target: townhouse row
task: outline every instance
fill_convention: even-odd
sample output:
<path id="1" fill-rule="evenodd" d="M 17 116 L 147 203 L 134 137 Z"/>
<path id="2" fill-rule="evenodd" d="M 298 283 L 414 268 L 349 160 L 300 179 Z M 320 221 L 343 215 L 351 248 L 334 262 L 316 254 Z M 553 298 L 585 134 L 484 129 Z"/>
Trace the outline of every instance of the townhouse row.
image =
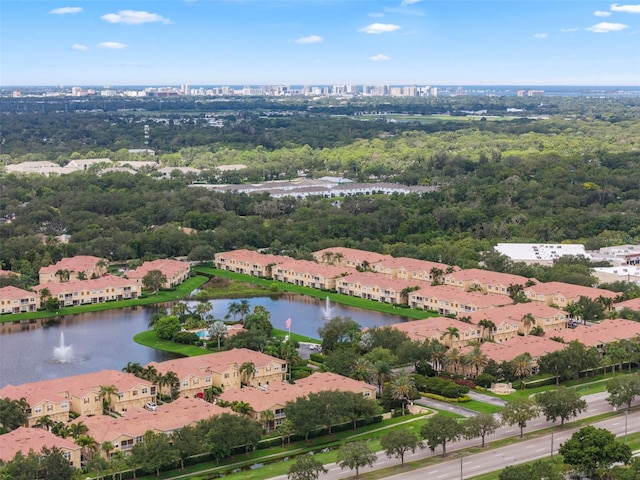
<path id="1" fill-rule="evenodd" d="M 191 273 L 189 263 L 168 259 L 146 262 L 136 269 L 126 272 L 124 277 L 106 274 L 107 263 L 105 259 L 88 256 L 78 256 L 64 259 L 54 265 L 40 269 L 40 284 L 34 287 L 32 292 L 11 286 L 0 288 L 0 314 L 32 312 L 44 307 L 48 298 L 57 298 L 61 307 L 100 303 L 117 300 L 134 299 L 140 296 L 143 286 L 142 278 L 151 270 L 160 270 L 167 279 L 161 287 L 166 289 L 175 287 L 187 279 Z"/>
<path id="2" fill-rule="evenodd" d="M 260 253 L 243 249 L 214 254 L 215 268 L 256 276 L 269 278 L 298 285 L 327 290 L 332 290 L 349 295 L 394 304 L 407 304 L 411 307 L 432 310 L 444 315 L 466 314 L 510 304 L 513 293 L 520 293 L 532 302 L 562 308 L 578 301 L 582 295 L 593 300 L 604 298 L 613 301 L 619 294 L 606 290 L 555 282 L 544 283 L 520 276 L 479 269 L 462 270 L 455 266 L 407 258 L 396 258 L 386 255 L 341 247 L 337 247 L 313 252 L 314 261 L 296 260 L 287 257 Z"/>

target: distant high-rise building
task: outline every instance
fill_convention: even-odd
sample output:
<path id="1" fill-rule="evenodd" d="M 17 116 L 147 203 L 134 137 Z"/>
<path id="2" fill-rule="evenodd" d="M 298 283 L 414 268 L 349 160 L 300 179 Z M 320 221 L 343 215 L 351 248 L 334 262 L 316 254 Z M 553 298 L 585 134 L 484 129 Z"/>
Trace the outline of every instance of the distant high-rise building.
<path id="1" fill-rule="evenodd" d="M 518 90 L 517 93 L 517 97 L 525 97 L 526 95 L 526 91 L 524 90 Z"/>

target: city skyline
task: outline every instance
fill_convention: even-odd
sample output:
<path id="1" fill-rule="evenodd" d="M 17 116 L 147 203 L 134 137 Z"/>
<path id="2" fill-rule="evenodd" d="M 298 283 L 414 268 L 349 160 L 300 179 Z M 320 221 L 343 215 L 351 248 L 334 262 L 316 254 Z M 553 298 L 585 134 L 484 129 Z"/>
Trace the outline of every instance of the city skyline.
<path id="1" fill-rule="evenodd" d="M 640 4 L 596 1 L 468 1 L 454 0 L 336 1 L 168 0 L 163 2 L 67 1 L 50 0 L 37 2 L 10 0 L 2 3 L 0 85 L 81 85 L 202 84 L 381 84 L 542 85 L 640 85 Z"/>

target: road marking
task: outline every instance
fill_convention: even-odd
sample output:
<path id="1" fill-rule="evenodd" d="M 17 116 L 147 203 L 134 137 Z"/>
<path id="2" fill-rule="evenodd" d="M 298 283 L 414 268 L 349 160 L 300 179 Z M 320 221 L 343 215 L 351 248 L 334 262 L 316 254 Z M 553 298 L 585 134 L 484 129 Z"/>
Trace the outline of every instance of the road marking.
<path id="1" fill-rule="evenodd" d="M 546 451 L 546 448 L 540 448 L 542 449 L 537 449 L 536 452 Z"/>

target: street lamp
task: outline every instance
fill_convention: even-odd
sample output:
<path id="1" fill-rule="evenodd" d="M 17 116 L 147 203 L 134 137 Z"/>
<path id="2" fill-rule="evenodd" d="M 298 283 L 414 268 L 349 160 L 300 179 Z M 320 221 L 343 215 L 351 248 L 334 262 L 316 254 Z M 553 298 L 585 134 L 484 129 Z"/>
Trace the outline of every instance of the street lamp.
<path id="1" fill-rule="evenodd" d="M 551 446 L 550 455 L 552 461 L 553 459 L 554 443 L 553 432 L 551 434 Z"/>
<path id="2" fill-rule="evenodd" d="M 629 408 L 625 409 L 625 427 L 624 442 L 626 445 L 627 441 L 627 434 L 628 416 L 628 412 Z"/>

